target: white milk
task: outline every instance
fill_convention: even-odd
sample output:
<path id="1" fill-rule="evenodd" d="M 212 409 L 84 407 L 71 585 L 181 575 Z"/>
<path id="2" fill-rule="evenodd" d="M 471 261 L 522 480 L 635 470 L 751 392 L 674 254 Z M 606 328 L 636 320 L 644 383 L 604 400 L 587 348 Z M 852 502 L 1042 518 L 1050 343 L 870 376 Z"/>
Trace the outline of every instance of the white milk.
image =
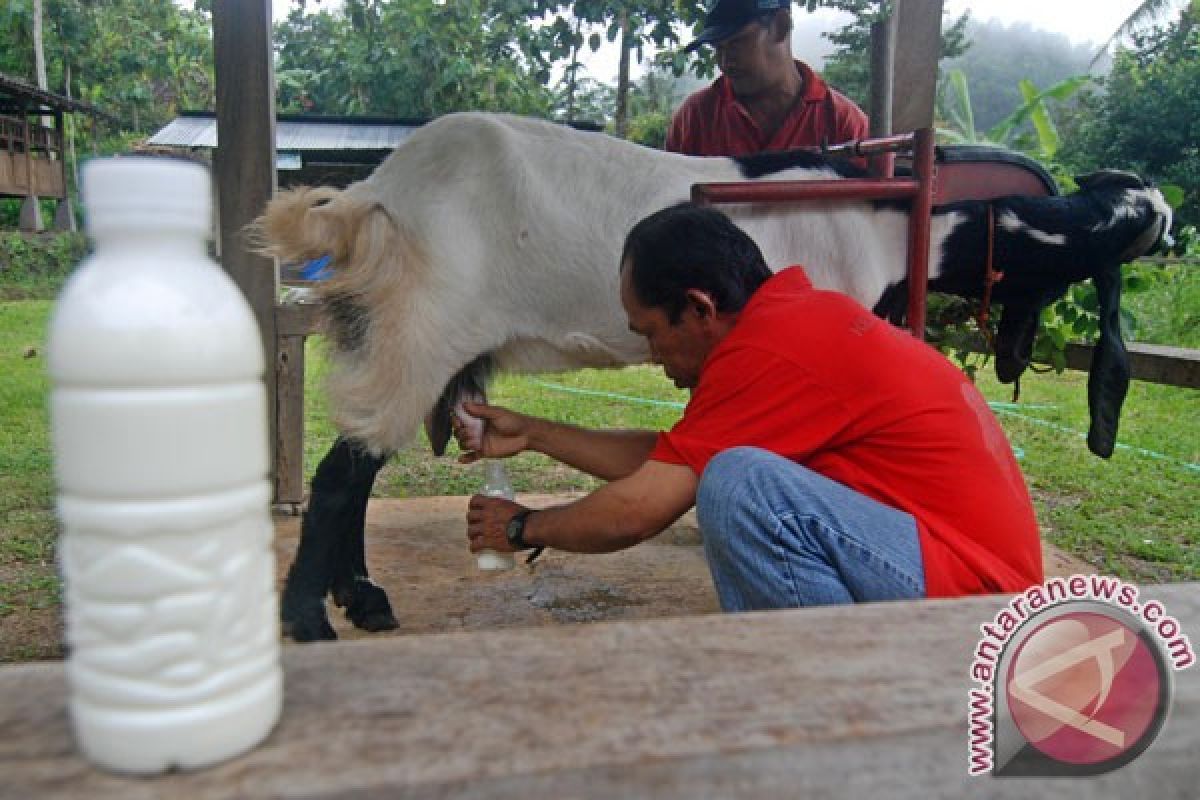
<path id="1" fill-rule="evenodd" d="M 98 765 L 121 772 L 146 773 L 208 765 L 249 750 L 265 738 L 279 718 L 282 698 L 277 601 L 275 596 L 262 344 L 254 316 L 239 289 L 205 253 L 211 218 L 210 181 L 204 167 L 179 161 L 135 157 L 92 161 L 83 168 L 83 198 L 95 251 L 69 280 L 56 304 L 48 344 L 53 445 L 62 535 L 58 554 L 65 585 L 70 715 L 80 748 Z"/>
<path id="2" fill-rule="evenodd" d="M 515 494 L 502 460 L 486 460 L 485 465 L 485 481 L 481 494 L 490 497 L 501 497 L 510 500 L 515 500 Z M 488 548 L 477 553 L 477 565 L 480 570 L 494 571 L 512 569 L 515 565 L 515 559 L 513 553 L 493 551 Z"/>

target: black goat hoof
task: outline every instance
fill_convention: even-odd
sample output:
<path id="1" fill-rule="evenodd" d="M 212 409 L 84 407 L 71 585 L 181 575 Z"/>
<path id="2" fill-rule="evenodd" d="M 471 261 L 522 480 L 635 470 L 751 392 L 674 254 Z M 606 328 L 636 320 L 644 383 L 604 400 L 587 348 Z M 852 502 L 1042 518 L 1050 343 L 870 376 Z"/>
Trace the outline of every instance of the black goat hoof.
<path id="1" fill-rule="evenodd" d="M 328 621 L 323 600 L 289 601 L 285 595 L 281 617 L 283 635 L 299 643 L 326 640 L 336 640 L 338 636 Z"/>
<path id="2" fill-rule="evenodd" d="M 398 625 L 386 594 L 382 589 L 365 577 L 358 577 L 348 586 L 334 589 L 333 593 L 335 604 L 346 609 L 346 617 L 357 628 L 370 632 L 377 632 L 397 629 Z"/>

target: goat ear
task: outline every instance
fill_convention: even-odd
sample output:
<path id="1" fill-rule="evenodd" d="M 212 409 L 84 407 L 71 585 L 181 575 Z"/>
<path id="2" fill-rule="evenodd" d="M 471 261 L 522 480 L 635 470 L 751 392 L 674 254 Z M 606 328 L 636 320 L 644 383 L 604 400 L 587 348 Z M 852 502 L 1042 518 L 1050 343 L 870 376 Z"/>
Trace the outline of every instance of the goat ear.
<path id="1" fill-rule="evenodd" d="M 1092 190 L 1108 188 L 1115 189 L 1131 189 L 1138 190 L 1147 188 L 1145 182 L 1136 174 L 1126 171 L 1109 169 L 1086 174 L 1075 178 L 1077 185 L 1084 190 Z"/>
<path id="2" fill-rule="evenodd" d="M 1122 278 L 1119 263 L 1110 263 L 1097 270 L 1092 279 L 1098 295 L 1100 323 L 1100 338 L 1094 350 L 1088 382 L 1088 396 L 1091 421 L 1087 440 L 1089 449 L 1100 457 L 1109 458 L 1114 450 L 1121 408 L 1128 389 L 1131 373 L 1126 349 L 1121 335 L 1119 311 Z"/>

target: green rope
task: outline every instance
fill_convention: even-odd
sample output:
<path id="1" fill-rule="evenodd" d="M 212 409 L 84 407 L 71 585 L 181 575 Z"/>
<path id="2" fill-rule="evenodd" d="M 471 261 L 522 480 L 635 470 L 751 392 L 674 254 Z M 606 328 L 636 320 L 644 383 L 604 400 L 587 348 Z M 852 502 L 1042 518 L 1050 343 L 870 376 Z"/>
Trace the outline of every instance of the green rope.
<path id="1" fill-rule="evenodd" d="M 532 381 L 535 385 L 555 391 L 584 396 L 615 400 L 637 404 L 682 410 L 686 404 L 675 401 L 665 401 L 603 391 L 583 389 L 542 381 Z M 1020 419 L 1029 423 L 1081 438 L 1086 438 L 1086 434 L 1068 427 L 1044 420 L 1018 413 L 1016 409 L 1027 410 L 1054 410 L 1055 405 L 1024 405 L 1002 402 L 989 402 L 989 405 L 995 412 Z M 1200 464 L 1182 461 L 1167 455 L 1143 448 L 1117 442 L 1116 448 L 1153 459 L 1173 464 L 1194 472 L 1200 473 Z M 1013 446 L 1014 454 L 1018 460 L 1023 460 L 1026 452 L 1021 448 Z"/>

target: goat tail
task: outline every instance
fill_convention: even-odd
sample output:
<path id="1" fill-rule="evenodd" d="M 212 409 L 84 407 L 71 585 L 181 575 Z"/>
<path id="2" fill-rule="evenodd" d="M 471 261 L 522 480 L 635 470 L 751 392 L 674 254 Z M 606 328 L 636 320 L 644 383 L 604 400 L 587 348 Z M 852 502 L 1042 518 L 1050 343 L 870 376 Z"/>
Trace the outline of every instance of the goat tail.
<path id="1" fill-rule="evenodd" d="M 352 262 L 359 228 L 371 209 L 371 205 L 351 197 L 344 191 L 329 187 L 301 187 L 281 191 L 270 202 L 261 216 L 252 224 L 251 238 L 256 250 L 263 255 L 276 258 L 286 264 L 297 264 L 328 256 L 335 265 Z"/>

